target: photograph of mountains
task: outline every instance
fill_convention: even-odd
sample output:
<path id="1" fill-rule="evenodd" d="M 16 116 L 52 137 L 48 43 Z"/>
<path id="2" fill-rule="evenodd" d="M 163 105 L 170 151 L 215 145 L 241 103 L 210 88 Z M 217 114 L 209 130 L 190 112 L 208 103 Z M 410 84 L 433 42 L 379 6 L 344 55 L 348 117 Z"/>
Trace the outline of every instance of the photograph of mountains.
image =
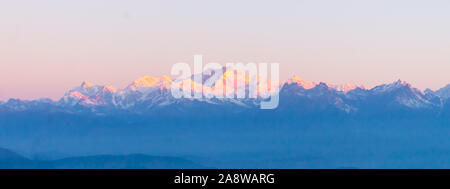
<path id="1" fill-rule="evenodd" d="M 2 166 L 40 168 L 175 168 L 204 167 L 231 168 L 337 168 L 341 167 L 388 168 L 440 168 L 449 166 L 448 138 L 450 109 L 450 85 L 439 90 L 422 92 L 404 81 L 398 81 L 368 89 L 355 86 L 330 86 L 325 83 L 309 83 L 295 76 L 281 86 L 279 107 L 273 110 L 260 110 L 258 99 L 175 99 L 166 87 L 173 82 L 167 77 L 153 77 L 145 76 L 131 83 L 127 88 L 118 90 L 110 86 L 96 85 L 85 82 L 69 91 L 57 102 L 50 99 L 29 100 L 11 99 L 0 104 L 0 143 L 4 147 L 18 150 L 14 152 L 3 149 L 0 159 Z M 116 156 L 102 156 L 98 154 L 113 154 Z"/>
<path id="2" fill-rule="evenodd" d="M 450 168 L 450 27 L 450 2 L 437 0 L 429 1 L 354 1 L 350 0 L 336 1 L 327 0 L 313 1 L 172 1 L 66 1 L 45 0 L 41 1 L 0 1 L 0 150 L 0 169 L 446 169 Z M 265 98 L 251 98 L 249 93 L 253 88 L 259 90 L 266 84 L 279 89 L 271 98 L 278 97 L 277 106 L 271 109 L 260 108 Z M 206 88 L 216 89 L 225 82 L 246 92 L 245 98 L 238 98 L 238 89 L 231 91 L 231 96 L 207 98 Z M 174 97 L 173 89 L 182 80 L 190 85 L 192 94 L 199 94 L 200 98 Z M 229 62 L 259 65 L 257 72 L 258 80 L 251 82 L 251 71 L 225 65 Z M 174 73 L 175 65 L 184 61 L 192 70 L 180 81 L 180 73 Z M 196 55 L 202 55 L 203 67 L 209 63 L 218 63 L 222 69 L 208 69 L 194 65 Z M 268 72 L 272 79 L 260 80 L 264 74 L 259 63 L 269 63 Z M 276 63 L 280 70 L 271 69 L 270 63 Z"/>

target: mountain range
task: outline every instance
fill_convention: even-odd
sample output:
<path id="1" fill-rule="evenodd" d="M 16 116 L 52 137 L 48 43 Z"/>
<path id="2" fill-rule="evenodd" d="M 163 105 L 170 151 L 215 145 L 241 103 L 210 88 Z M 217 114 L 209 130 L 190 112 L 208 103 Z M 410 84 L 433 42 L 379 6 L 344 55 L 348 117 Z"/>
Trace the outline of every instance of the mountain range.
<path id="1" fill-rule="evenodd" d="M 106 168 L 115 165 L 120 168 L 132 167 L 149 168 L 153 167 L 164 168 L 183 167 L 190 164 L 173 164 L 168 161 L 156 161 L 153 156 L 123 156 L 123 154 L 151 154 L 160 157 L 180 157 L 206 167 L 229 168 L 334 168 L 347 167 L 370 168 L 450 168 L 450 141 L 447 136 L 450 131 L 450 85 L 436 91 L 428 90 L 422 91 L 401 80 L 368 89 L 362 86 L 349 84 L 337 85 L 320 82 L 309 82 L 295 76 L 279 84 L 279 106 L 274 109 L 260 109 L 261 98 L 173 98 L 170 91 L 173 80 L 168 76 L 158 77 L 144 76 L 120 90 L 108 85 L 96 85 L 86 82 L 66 92 L 62 98 L 56 101 L 49 99 L 26 100 L 12 99 L 0 103 L 0 146 L 33 158 L 23 158 L 16 154 L 0 150 L 0 165 L 17 167 L 41 166 L 42 161 L 51 167 Z M 215 74 L 204 74 L 199 86 L 213 88 L 204 82 Z M 225 69 L 219 79 L 230 80 L 232 70 Z M 242 86 L 248 91 L 252 84 L 246 80 Z M 13 158 L 14 162 L 2 160 L 1 156 Z M 192 92 L 204 92 L 195 87 Z M 195 82 L 191 76 L 189 83 Z M 265 84 L 257 81 L 258 86 Z"/>
<path id="2" fill-rule="evenodd" d="M 199 99 L 187 98 L 175 99 L 171 94 L 170 88 L 174 83 L 169 76 L 156 77 L 144 76 L 132 82 L 125 89 L 117 89 L 109 85 L 96 85 L 86 82 L 68 91 L 60 100 L 56 101 L 49 99 L 28 100 L 12 99 L 5 102 L 0 102 L 0 113 L 9 112 L 40 111 L 78 113 L 112 114 L 117 113 L 152 114 L 168 110 L 182 110 L 186 111 L 192 108 L 205 107 L 221 111 L 218 109 L 238 111 L 253 111 L 259 107 L 262 98 L 203 98 Z M 399 80 L 389 84 L 384 84 L 368 89 L 361 85 L 347 84 L 336 85 L 332 84 L 309 82 L 295 76 L 285 82 L 280 82 L 280 106 L 274 111 L 322 111 L 335 110 L 344 114 L 367 113 L 379 110 L 384 112 L 391 109 L 395 111 L 403 110 L 408 111 L 424 111 L 438 115 L 446 110 L 450 96 L 450 85 L 436 91 L 428 89 L 423 92 L 404 81 Z M 191 92 L 206 95 L 204 87 L 212 87 L 204 85 L 205 80 L 213 75 L 203 74 L 203 83 L 199 84 L 200 88 L 193 88 Z M 230 72 L 235 71 L 224 68 L 223 75 L 219 78 L 227 81 L 235 78 L 230 78 Z M 247 93 L 250 87 L 248 80 L 243 82 L 245 86 L 236 87 L 244 87 Z M 265 82 L 257 82 L 258 87 Z"/>

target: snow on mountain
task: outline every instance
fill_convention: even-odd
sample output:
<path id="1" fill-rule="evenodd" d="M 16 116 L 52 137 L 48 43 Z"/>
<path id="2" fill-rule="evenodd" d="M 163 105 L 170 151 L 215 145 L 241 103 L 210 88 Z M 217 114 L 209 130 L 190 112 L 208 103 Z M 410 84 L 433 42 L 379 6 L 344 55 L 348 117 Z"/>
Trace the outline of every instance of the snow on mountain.
<path id="1" fill-rule="evenodd" d="M 414 88 L 408 83 L 404 81 L 399 80 L 390 84 L 384 84 L 370 89 L 371 95 L 382 96 L 386 96 L 398 103 L 402 105 L 406 106 L 410 108 L 424 108 L 428 107 L 428 108 L 441 105 L 436 103 L 432 98 L 432 96 L 428 96 L 423 92 L 416 88 Z"/>
<path id="2" fill-rule="evenodd" d="M 330 87 L 335 89 L 336 90 L 340 92 L 347 93 L 350 91 L 351 91 L 358 88 L 362 89 L 366 89 L 365 88 L 363 85 L 359 85 L 347 83 L 345 84 L 333 84 L 329 85 Z"/>
<path id="3" fill-rule="evenodd" d="M 254 76 L 250 76 L 248 72 L 243 72 L 239 70 L 234 67 L 228 66 L 230 67 L 222 67 L 222 69 L 215 70 L 211 69 L 206 71 L 202 73 L 202 81 L 194 81 L 197 75 L 193 75 L 191 78 L 193 83 L 198 83 L 198 88 L 191 89 L 196 93 L 203 93 L 205 96 L 209 94 L 217 96 L 218 92 L 223 94 L 226 96 L 236 96 L 238 91 L 245 91 L 247 95 L 251 89 L 255 89 L 257 96 L 264 96 L 273 91 L 269 85 L 272 84 L 269 78 L 261 78 L 256 72 Z M 281 87 L 283 83 L 279 82 L 273 85 Z M 217 88 L 222 88 L 224 91 L 213 91 Z M 220 72 L 220 76 L 215 75 Z M 222 99 L 226 101 L 228 99 Z"/>
<path id="4" fill-rule="evenodd" d="M 297 76 L 293 76 L 293 77 L 289 79 L 286 83 L 289 85 L 291 84 L 295 84 L 304 88 L 305 89 L 311 89 L 315 87 L 316 87 L 317 83 L 313 82 L 306 81 L 301 78 Z"/>
<path id="5" fill-rule="evenodd" d="M 326 84 L 327 86 L 336 90 L 336 91 L 346 93 L 357 88 L 365 89 L 366 88 L 362 85 L 358 85 L 349 83 L 344 83 L 346 84 Z M 301 78 L 297 76 L 294 76 L 291 78 L 287 80 L 289 81 L 285 82 L 289 85 L 291 84 L 295 84 L 304 88 L 305 89 L 311 89 L 317 86 L 318 84 L 315 82 L 306 81 Z"/>
<path id="6" fill-rule="evenodd" d="M 444 99 L 446 99 L 450 98 L 450 84 L 436 91 L 434 94 Z"/>
<path id="7" fill-rule="evenodd" d="M 260 77 L 250 78 L 232 68 L 223 67 L 221 75 L 213 80 L 213 85 L 206 83 L 215 74 L 213 70 L 203 74 L 202 81 L 198 83 L 194 82 L 194 77 L 185 78 L 192 86 L 197 86 L 191 89 L 194 93 L 201 93 L 204 97 L 209 94 L 219 92 L 227 94 L 234 93 L 235 98 L 174 98 L 171 93 L 171 86 L 180 84 L 175 82 L 168 76 L 157 77 L 145 76 L 133 81 L 126 88 L 117 89 L 109 85 L 97 85 L 87 82 L 83 82 L 78 86 L 70 90 L 57 102 L 47 99 L 40 99 L 32 101 L 24 101 L 17 99 L 11 99 L 6 102 L 0 102 L 0 111 L 22 111 L 39 108 L 41 109 L 55 106 L 61 109 L 75 107 L 82 107 L 95 109 L 99 107 L 111 110 L 117 109 L 131 111 L 148 111 L 160 107 L 167 107 L 173 105 L 182 107 L 186 105 L 191 106 L 196 104 L 221 106 L 221 105 L 251 108 L 257 108 L 262 98 L 236 98 L 236 91 L 225 83 L 234 82 L 235 78 L 241 79 L 237 84 L 238 89 L 244 88 L 246 95 L 251 88 L 261 89 L 261 87 L 267 87 L 268 80 L 252 80 Z M 280 82 L 280 102 L 294 103 L 298 108 L 327 107 L 333 107 L 348 112 L 355 111 L 364 105 L 369 110 L 371 105 L 381 104 L 389 105 L 394 104 L 412 109 L 425 108 L 438 108 L 442 106 L 442 99 L 450 98 L 450 85 L 435 92 L 428 90 L 422 92 L 404 81 L 399 80 L 393 83 L 380 85 L 368 90 L 361 85 L 343 84 L 338 85 L 305 81 L 299 77 L 295 76 L 284 82 Z M 220 87 L 225 91 L 214 91 Z M 279 108 L 284 108 L 282 103 Z"/>
<path id="8" fill-rule="evenodd" d="M 78 105 L 85 105 L 89 106 L 102 105 L 108 105 L 112 103 L 113 94 L 118 90 L 113 87 L 109 85 L 94 85 L 88 82 L 83 82 L 81 85 L 70 90 L 60 99 L 59 103 L 65 105 L 73 106 Z"/>
<path id="9" fill-rule="evenodd" d="M 28 109 L 29 101 L 23 101 L 19 99 L 9 99 L 9 100 L 2 105 L 2 106 L 8 110 L 15 111 L 24 111 Z"/>
<path id="10" fill-rule="evenodd" d="M 154 103 L 164 103 L 164 99 L 168 99 L 170 95 L 170 89 L 173 82 L 171 78 L 167 76 L 158 77 L 144 76 L 134 81 L 125 88 L 118 90 L 113 94 L 112 98 L 112 102 L 113 106 L 124 109 L 128 109 L 132 107 L 146 104 L 142 102 L 148 101 Z M 151 106 L 151 105 L 147 103 L 147 106 Z"/>
<path id="11" fill-rule="evenodd" d="M 160 77 L 156 77 L 146 76 L 140 78 L 134 81 L 126 88 L 135 91 L 139 91 L 144 93 L 149 92 L 151 92 L 148 90 L 153 90 L 158 89 L 162 90 L 163 89 L 170 89 L 171 87 L 172 81 L 170 77 L 163 75 L 165 76 Z"/>
<path id="12" fill-rule="evenodd" d="M 293 76 L 284 83 L 281 88 L 280 91 L 281 94 L 291 96 L 289 95 L 301 96 L 305 96 L 307 91 L 314 88 L 318 85 L 317 83 L 313 82 L 306 81 L 301 78 L 297 76 Z"/>
<path id="13" fill-rule="evenodd" d="M 345 98 L 352 100 L 362 100 L 366 99 L 369 95 L 370 94 L 370 90 L 363 88 L 357 87 L 357 88 L 350 90 L 345 93 Z"/>
<path id="14" fill-rule="evenodd" d="M 398 89 L 398 88 L 408 86 L 409 84 L 404 81 L 398 80 L 398 81 L 388 84 L 383 84 L 375 87 L 369 90 L 375 93 L 382 93 L 389 92 L 393 90 Z"/>
<path id="15" fill-rule="evenodd" d="M 317 84 L 313 82 L 308 82 L 298 77 L 293 77 L 286 82 L 283 86 L 280 92 L 280 108 L 285 109 L 286 107 L 289 109 L 295 109 L 286 111 L 294 111 L 298 109 L 297 111 L 306 112 L 315 112 L 330 111 L 339 110 L 348 113 L 356 109 L 347 104 L 346 104 L 339 92 L 335 89 L 322 82 Z"/>
<path id="16" fill-rule="evenodd" d="M 1 103 L 0 106 L 0 111 L 16 111 L 14 112 L 21 111 L 25 111 L 30 110 L 35 111 L 46 110 L 50 110 L 55 105 L 54 101 L 48 98 L 39 98 L 41 99 L 33 100 L 26 100 L 14 99 L 10 99 L 6 102 Z"/>
<path id="17" fill-rule="evenodd" d="M 167 76 L 157 77 L 145 76 L 133 81 L 128 87 L 124 89 L 119 91 L 118 95 L 115 96 L 115 102 L 123 107 L 129 107 L 135 104 L 140 101 L 162 101 L 157 99 L 168 95 L 173 82 L 171 78 Z"/>

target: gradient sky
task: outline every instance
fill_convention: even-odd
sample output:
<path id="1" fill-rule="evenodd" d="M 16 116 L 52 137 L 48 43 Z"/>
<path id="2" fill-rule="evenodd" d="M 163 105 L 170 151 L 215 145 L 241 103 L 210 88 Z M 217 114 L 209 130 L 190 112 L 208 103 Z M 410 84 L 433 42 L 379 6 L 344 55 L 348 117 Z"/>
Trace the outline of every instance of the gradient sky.
<path id="1" fill-rule="evenodd" d="M 59 98 L 69 89 L 80 84 L 84 80 L 97 84 L 111 84 L 119 88 L 144 75 L 158 76 L 170 74 L 171 65 L 178 62 L 193 63 L 193 54 L 202 54 L 206 62 L 212 61 L 224 64 L 228 62 L 279 62 L 282 81 L 296 74 L 308 81 L 335 83 L 349 83 L 362 84 L 368 87 L 401 79 L 421 89 L 429 88 L 436 89 L 450 83 L 450 1 L 381 0 L 365 1 L 326 0 L 292 1 L 233 0 L 221 1 L 172 1 L 168 0 L 154 1 L 111 1 L 79 0 L 75 1 L 45 0 L 6 0 L 0 2 L 0 100 L 11 98 L 33 99 L 41 97 Z"/>

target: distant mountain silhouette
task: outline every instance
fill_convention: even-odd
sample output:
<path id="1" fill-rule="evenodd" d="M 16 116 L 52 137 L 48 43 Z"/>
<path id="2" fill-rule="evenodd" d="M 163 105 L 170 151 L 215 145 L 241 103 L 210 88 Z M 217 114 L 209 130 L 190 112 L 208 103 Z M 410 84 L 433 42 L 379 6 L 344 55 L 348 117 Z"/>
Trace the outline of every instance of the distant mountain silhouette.
<path id="1" fill-rule="evenodd" d="M 175 157 L 151 156 L 141 154 L 121 155 L 102 155 L 66 158 L 52 161 L 47 161 L 31 160 L 9 150 L 0 148 L 0 169 L 178 169 L 183 168 L 183 169 L 206 168 L 191 161 Z"/>
<path id="2" fill-rule="evenodd" d="M 42 167 L 39 162 L 36 162 L 28 159 L 14 152 L 7 149 L 0 148 L 0 169 L 17 169 L 36 168 L 42 168 Z"/>

